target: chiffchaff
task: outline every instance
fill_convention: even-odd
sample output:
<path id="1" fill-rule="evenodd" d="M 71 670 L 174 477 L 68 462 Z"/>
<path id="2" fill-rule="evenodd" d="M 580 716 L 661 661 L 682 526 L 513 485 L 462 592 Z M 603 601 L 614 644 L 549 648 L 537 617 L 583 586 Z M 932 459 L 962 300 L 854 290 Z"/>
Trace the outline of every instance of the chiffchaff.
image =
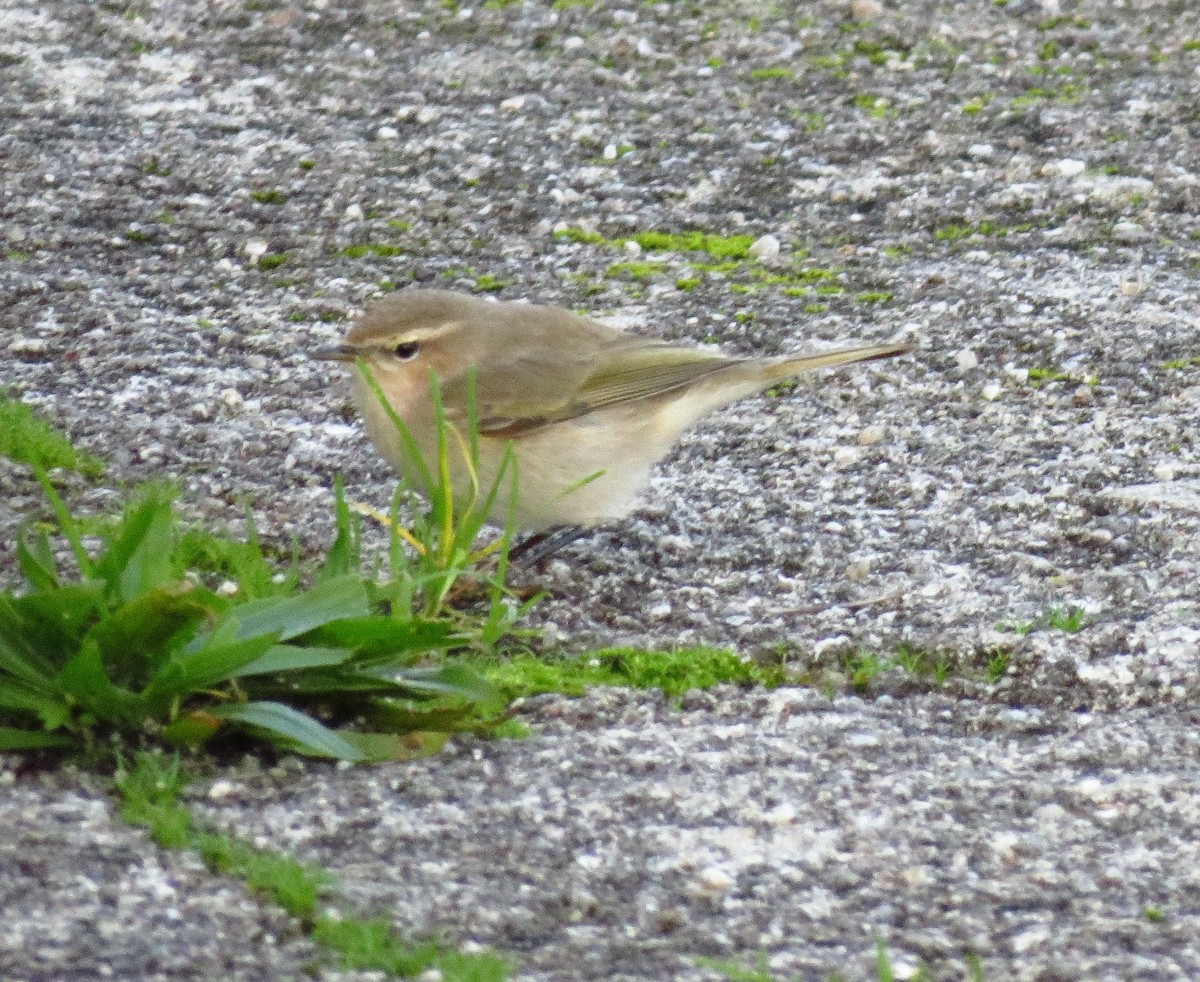
<path id="1" fill-rule="evenodd" d="M 408 289 L 378 302 L 353 326 L 343 344 L 315 352 L 316 357 L 344 361 L 362 359 L 396 414 L 404 421 L 428 463 L 437 460 L 437 420 L 431 393 L 431 373 L 439 381 L 448 422 L 462 428 L 468 424 L 470 384 L 473 377 L 479 437 L 478 481 L 487 489 L 497 479 L 510 442 L 519 464 L 515 527 L 538 531 L 560 525 L 591 525 L 626 515 L 649 481 L 652 469 L 688 427 L 715 410 L 808 370 L 904 354 L 910 345 L 886 343 L 797 357 L 743 358 L 638 337 L 554 307 L 514 302 L 492 302 L 448 291 Z M 424 491 L 421 474 L 363 372 L 355 372 L 355 397 L 375 446 L 418 490 Z M 451 451 L 455 494 L 471 489 L 465 456 Z M 511 498 L 498 494 L 492 519 L 503 524 Z"/>

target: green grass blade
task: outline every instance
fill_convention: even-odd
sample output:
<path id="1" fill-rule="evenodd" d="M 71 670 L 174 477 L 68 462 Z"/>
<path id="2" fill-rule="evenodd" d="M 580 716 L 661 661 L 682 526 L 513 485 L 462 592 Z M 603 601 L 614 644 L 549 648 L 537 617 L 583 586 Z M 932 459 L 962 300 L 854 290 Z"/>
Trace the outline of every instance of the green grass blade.
<path id="1" fill-rule="evenodd" d="M 435 486 L 430 470 L 418 443 L 406 423 L 396 412 L 387 399 L 377 379 L 364 359 L 358 358 L 356 362 L 356 370 L 360 373 L 396 431 L 402 443 L 402 450 L 417 471 L 423 487 L 431 491 Z"/>
<path id="2" fill-rule="evenodd" d="M 209 711 L 215 717 L 266 732 L 282 738 L 287 745 L 293 745 L 299 750 L 315 755 L 356 762 L 365 759 L 362 751 L 316 720 L 286 705 L 275 702 L 249 702 L 216 707 Z"/>
<path id="3" fill-rule="evenodd" d="M 171 559 L 176 520 L 174 509 L 174 491 L 170 488 L 149 486 L 143 489 L 139 497 L 125 513 L 116 536 L 100 559 L 94 564 L 93 575 L 106 583 L 109 596 L 124 602 L 134 600 L 150 590 L 170 582 L 175 577 Z"/>
<path id="4" fill-rule="evenodd" d="M 320 579 L 325 580 L 360 573 L 362 567 L 361 544 L 361 528 L 358 519 L 350 510 L 345 500 L 343 480 L 340 474 L 335 477 L 334 487 L 336 536 L 320 572 Z"/>
<path id="5" fill-rule="evenodd" d="M 84 547 L 78 522 L 73 517 L 44 470 L 35 466 L 34 474 L 54 512 L 61 533 L 71 547 L 81 574 L 88 578 L 94 575 L 94 564 Z"/>
<path id="6" fill-rule="evenodd" d="M 31 588 L 36 591 L 49 591 L 58 587 L 58 572 L 47 535 L 42 530 L 30 544 L 27 534 L 21 533 L 17 539 L 17 556 L 19 565 L 26 580 Z"/>

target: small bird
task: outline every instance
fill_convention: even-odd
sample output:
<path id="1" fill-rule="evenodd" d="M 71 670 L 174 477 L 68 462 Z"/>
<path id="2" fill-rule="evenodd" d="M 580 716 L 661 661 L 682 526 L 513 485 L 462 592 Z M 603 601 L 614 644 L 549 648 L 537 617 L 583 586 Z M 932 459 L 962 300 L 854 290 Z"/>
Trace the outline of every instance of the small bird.
<path id="1" fill-rule="evenodd" d="M 479 439 L 479 482 L 486 490 L 496 481 L 510 443 L 518 463 L 514 526 L 536 533 L 562 526 L 590 526 L 626 515 L 649 482 L 653 468 L 687 428 L 715 410 L 809 370 L 900 355 L 912 350 L 907 343 L 885 343 L 802 356 L 745 358 L 638 337 L 559 308 L 519 302 L 494 302 L 448 291 L 407 288 L 373 305 L 350 330 L 343 344 L 314 352 L 316 358 L 349 362 L 362 359 L 395 413 L 406 423 L 431 470 L 436 472 L 437 430 L 430 376 L 437 376 L 448 421 L 464 432 L 469 418 L 469 379 L 473 374 Z M 421 474 L 363 372 L 354 378 L 355 398 L 376 448 L 417 490 L 427 493 Z M 451 444 L 452 482 L 456 495 L 470 492 L 466 459 Z M 504 524 L 511 498 L 498 494 L 491 519 Z"/>

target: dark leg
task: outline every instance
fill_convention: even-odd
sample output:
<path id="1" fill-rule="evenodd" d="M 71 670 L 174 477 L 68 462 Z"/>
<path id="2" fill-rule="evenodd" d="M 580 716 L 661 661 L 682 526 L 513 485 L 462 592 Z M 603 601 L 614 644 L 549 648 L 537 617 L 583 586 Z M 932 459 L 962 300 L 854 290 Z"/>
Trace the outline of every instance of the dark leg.
<path id="1" fill-rule="evenodd" d="M 548 558 L 564 546 L 586 534 L 589 530 L 585 527 L 569 525 L 551 528 L 534 534 L 526 538 L 511 549 L 509 553 L 509 561 L 523 566 L 532 567 Z"/>

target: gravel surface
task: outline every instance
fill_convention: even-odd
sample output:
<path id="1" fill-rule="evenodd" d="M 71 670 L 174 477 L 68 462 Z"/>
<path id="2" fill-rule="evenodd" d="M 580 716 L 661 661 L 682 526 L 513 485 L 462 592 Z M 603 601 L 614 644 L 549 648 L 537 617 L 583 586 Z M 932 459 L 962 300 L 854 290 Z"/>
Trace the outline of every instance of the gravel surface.
<path id="1" fill-rule="evenodd" d="M 4 382 L 111 464 L 113 482 L 175 476 L 195 517 L 236 530 L 248 503 L 267 541 L 316 550 L 329 540 L 332 475 L 342 471 L 356 500 L 386 503 L 393 478 L 364 442 L 342 381 L 306 357 L 379 292 L 414 282 L 584 308 L 647 334 L 765 355 L 843 342 L 908 338 L 921 347 L 913 357 L 806 378 L 791 392 L 739 404 L 685 437 L 634 518 L 568 548 L 537 581 L 552 591 L 535 618 L 566 645 L 702 642 L 773 653 L 835 680 L 848 653 L 907 645 L 945 660 L 953 676 L 943 693 L 888 671 L 870 688 L 877 701 L 811 704 L 802 733 L 768 725 L 764 697 L 706 703 L 679 716 L 643 710 L 563 708 L 536 724 L 580 729 L 426 764 L 412 772 L 448 798 L 508 767 L 521 795 L 468 815 L 526 836 L 532 800 L 554 803 L 556 769 L 532 764 L 543 752 L 596 774 L 588 793 L 613 815 L 545 816 L 563 850 L 594 825 L 624 836 L 648 827 L 641 771 L 605 775 L 629 754 L 673 769 L 700 756 L 710 783 L 679 791 L 697 855 L 727 826 L 761 828 L 747 819 L 710 820 L 702 806 L 724 782 L 771 779 L 805 789 L 791 831 L 834 828 L 833 859 L 808 863 L 766 855 L 767 873 L 733 863 L 724 899 L 690 900 L 688 873 L 662 842 L 687 850 L 688 834 L 656 831 L 614 874 L 552 859 L 593 885 L 603 917 L 570 927 L 571 901 L 527 907 L 510 879 L 474 877 L 463 823 L 407 802 L 401 779 L 307 768 L 285 791 L 297 816 L 312 814 L 322 781 L 350 782 L 318 814 L 341 829 L 391 813 L 431 822 L 384 841 L 401 850 L 436 833 L 446 857 L 391 884 L 376 865 L 355 890 L 397 907 L 396 917 L 520 950 L 534 978 L 664 978 L 698 951 L 771 952 L 786 973 L 821 964 L 860 979 L 874 931 L 902 951 L 948 965 L 973 946 L 1005 978 L 1195 978 L 1195 883 L 1188 883 L 1197 673 L 1200 353 L 1195 320 L 1200 150 L 1200 13 L 1180 0 L 991 2 L 569 3 L 252 2 L 0 2 L 0 357 Z M 630 250 L 625 239 L 650 230 L 751 236 L 760 257 L 728 267 L 705 252 Z M 42 506 L 25 474 L 0 464 L 0 573 L 11 566 L 11 529 Z M 78 824 L 79 849 L 103 856 L 105 890 L 128 878 L 104 837 L 129 840 L 96 804 Z M 67 483 L 80 507 L 112 507 L 120 494 Z M 1053 608 L 1087 611 L 1078 634 L 1045 629 Z M 53 802 L 55 792 L 22 776 L 3 795 Z M 654 936 L 652 904 L 683 911 L 679 927 Z M 74 905 L 30 875 L 27 889 L 70 914 Z M 563 871 L 527 875 L 537 898 L 565 881 Z M 910 834 L 870 824 L 903 804 Z M 999 686 L 981 680 L 998 652 L 1010 666 Z M 836 823 L 813 812 L 827 792 L 842 802 Z M 610 741 L 609 763 L 584 764 L 592 741 Z M 717 731 L 745 725 L 742 758 Z M 837 828 L 862 840 L 846 866 Z M 994 724 L 1016 705 L 1038 724 Z M 1080 781 L 1101 780 L 1093 814 Z M 1138 914 L 1161 901 L 1162 924 Z M 21 834 L 0 824 L 2 849 Z M 852 740 L 885 733 L 867 752 Z"/>

